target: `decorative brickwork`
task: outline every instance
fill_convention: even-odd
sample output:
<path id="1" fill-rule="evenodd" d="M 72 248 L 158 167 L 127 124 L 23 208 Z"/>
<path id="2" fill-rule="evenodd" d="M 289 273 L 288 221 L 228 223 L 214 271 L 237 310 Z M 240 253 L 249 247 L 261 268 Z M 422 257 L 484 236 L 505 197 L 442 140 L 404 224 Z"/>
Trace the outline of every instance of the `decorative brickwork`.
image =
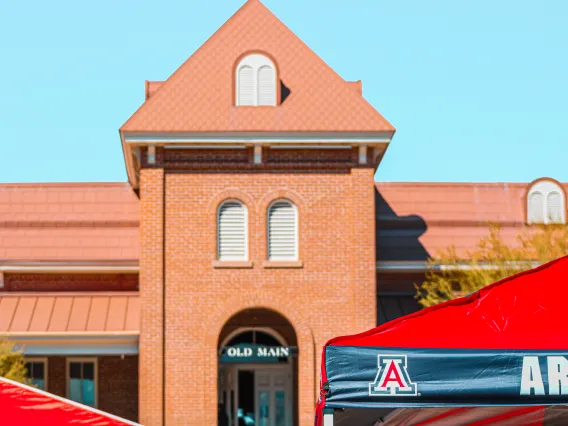
<path id="1" fill-rule="evenodd" d="M 138 290 L 138 274 L 5 274 L 4 281 L 4 288 L 0 290 L 24 292 L 29 291 L 37 292 L 48 291 L 69 291 L 73 292 L 80 291 L 134 291 Z"/>

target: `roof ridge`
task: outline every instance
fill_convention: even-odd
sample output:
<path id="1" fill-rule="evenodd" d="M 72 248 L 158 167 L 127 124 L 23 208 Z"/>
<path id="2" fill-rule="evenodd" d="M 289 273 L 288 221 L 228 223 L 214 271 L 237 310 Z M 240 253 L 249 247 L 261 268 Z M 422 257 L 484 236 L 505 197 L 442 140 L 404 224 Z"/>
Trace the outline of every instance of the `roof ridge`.
<path id="1" fill-rule="evenodd" d="M 531 182 L 465 182 L 436 182 L 432 181 L 422 182 L 418 181 L 414 182 L 385 182 L 375 181 L 375 185 L 378 187 L 383 185 L 388 186 L 393 186 L 397 185 L 404 186 L 506 186 L 528 186 Z M 568 186 L 568 183 L 560 182 L 561 186 L 562 185 Z"/>
<path id="2" fill-rule="evenodd" d="M 258 3 L 263 4 L 258 1 L 247 1 L 236 11 L 207 39 L 180 65 L 176 69 L 169 77 L 162 81 L 161 89 L 167 88 L 168 83 L 178 75 L 181 71 L 192 59 L 196 57 L 199 52 L 204 49 L 231 20 L 245 9 L 251 4 Z M 157 101 L 155 100 L 160 98 L 159 92 L 164 93 L 164 90 L 158 90 L 155 94 L 140 105 L 140 106 L 119 129 L 121 133 L 125 127 L 132 121 L 139 111 L 149 108 L 146 105 L 151 105 Z"/>
<path id="3" fill-rule="evenodd" d="M 81 187 L 87 186 L 96 187 L 131 187 L 130 182 L 124 181 L 126 182 L 16 182 L 12 183 L 4 182 L 0 182 L 0 188 L 15 187 Z"/>
<path id="4" fill-rule="evenodd" d="M 15 292 L 9 291 L 0 293 L 0 299 L 7 297 L 113 297 L 117 296 L 128 297 L 139 297 L 139 291 L 13 291 Z"/>
<path id="5" fill-rule="evenodd" d="M 262 6 L 283 26 L 285 30 L 289 32 L 292 36 L 298 40 L 303 47 L 309 51 L 309 53 L 315 56 L 319 62 L 323 64 L 338 80 L 338 87 L 341 87 L 341 90 L 350 96 L 355 96 L 363 101 L 366 107 L 372 111 L 369 111 L 377 115 L 392 127 L 394 127 L 377 109 L 373 107 L 367 99 L 361 94 L 357 93 L 350 89 L 346 80 L 317 53 L 302 39 L 281 20 L 265 5 L 261 1 L 256 1 Z"/>

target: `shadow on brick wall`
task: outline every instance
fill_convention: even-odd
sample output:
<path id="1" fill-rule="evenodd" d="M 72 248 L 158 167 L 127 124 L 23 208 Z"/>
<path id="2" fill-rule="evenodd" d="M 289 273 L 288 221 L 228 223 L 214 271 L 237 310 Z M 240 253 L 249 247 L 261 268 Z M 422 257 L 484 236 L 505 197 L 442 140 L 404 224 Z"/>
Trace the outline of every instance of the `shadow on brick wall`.
<path id="1" fill-rule="evenodd" d="M 397 261 L 402 262 L 417 261 L 424 262 L 428 260 L 430 255 L 419 239 L 427 231 L 427 225 L 424 219 L 417 215 L 399 216 L 381 194 L 379 189 L 375 193 L 376 231 L 376 245 L 377 261 Z M 382 271 L 377 273 L 377 324 L 380 325 L 397 318 L 417 311 L 422 309 L 415 298 L 416 293 L 414 285 L 423 283 L 425 277 L 424 273 L 410 270 L 406 271 L 399 271 L 393 272 L 386 272 Z"/>

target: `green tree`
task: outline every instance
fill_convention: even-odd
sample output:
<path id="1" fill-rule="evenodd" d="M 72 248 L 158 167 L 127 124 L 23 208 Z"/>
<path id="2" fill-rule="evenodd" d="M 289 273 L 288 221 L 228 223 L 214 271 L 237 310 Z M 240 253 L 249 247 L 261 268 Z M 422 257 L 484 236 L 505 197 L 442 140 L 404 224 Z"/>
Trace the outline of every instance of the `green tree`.
<path id="1" fill-rule="evenodd" d="M 500 227 L 490 223 L 488 235 L 481 238 L 475 247 L 464 257 L 459 257 L 454 246 L 450 246 L 430 262 L 425 282 L 417 287 L 417 299 L 422 306 L 426 307 L 472 293 L 492 283 L 519 272 L 530 269 L 537 265 L 568 255 L 568 227 L 564 225 L 545 225 L 532 227 L 518 236 L 515 244 L 508 244 L 503 240 Z"/>
<path id="2" fill-rule="evenodd" d="M 0 376 L 25 384 L 29 384 L 29 379 L 28 381 L 24 357 L 21 351 L 16 350 L 13 344 L 5 340 L 0 340 Z"/>

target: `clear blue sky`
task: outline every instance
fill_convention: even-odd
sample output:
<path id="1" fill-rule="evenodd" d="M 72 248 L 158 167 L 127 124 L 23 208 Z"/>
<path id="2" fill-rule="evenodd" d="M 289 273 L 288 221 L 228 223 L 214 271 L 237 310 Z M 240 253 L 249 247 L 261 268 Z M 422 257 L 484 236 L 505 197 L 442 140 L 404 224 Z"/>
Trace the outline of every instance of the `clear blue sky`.
<path id="1" fill-rule="evenodd" d="M 265 4 L 344 78 L 350 80 L 363 79 L 364 96 L 399 129 L 376 177 L 381 181 L 527 181 L 546 175 L 568 182 L 568 0 L 265 0 Z M 7 1 L 0 1 L 0 101 L 1 181 L 120 181 L 126 179 L 118 129 L 144 100 L 144 81 L 165 79 L 241 6 L 244 0 L 195 1 L 189 0 Z"/>

